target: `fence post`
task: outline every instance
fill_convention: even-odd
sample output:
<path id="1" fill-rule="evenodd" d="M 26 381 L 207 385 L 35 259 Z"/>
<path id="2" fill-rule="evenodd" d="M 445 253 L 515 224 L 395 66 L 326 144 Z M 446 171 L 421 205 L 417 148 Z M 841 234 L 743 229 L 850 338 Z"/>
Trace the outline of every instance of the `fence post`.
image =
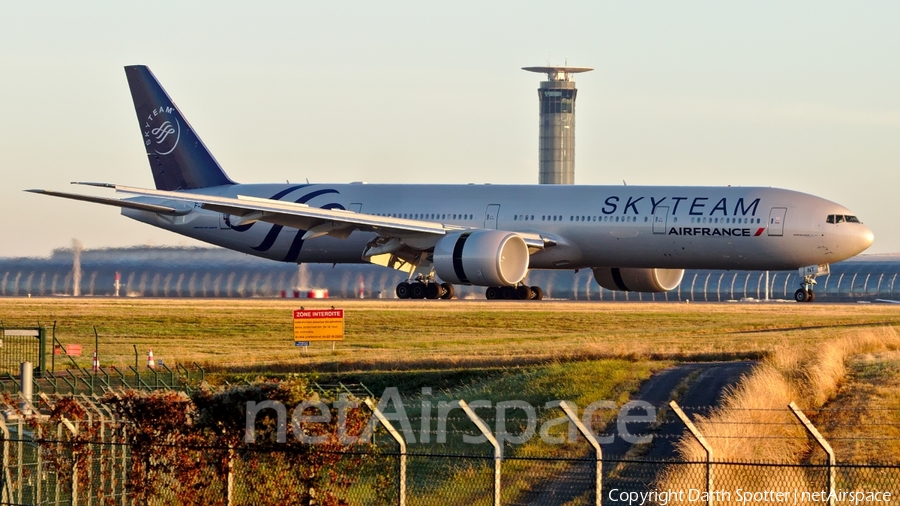
<path id="1" fill-rule="evenodd" d="M 0 475 L 0 480 L 2 480 L 2 487 L 0 487 L 0 497 L 4 503 L 12 503 L 12 499 L 10 485 L 12 480 L 9 465 L 9 454 L 10 432 L 6 424 L 5 415 L 0 414 L 0 428 L 3 434 L 3 450 L 2 463 L 3 469 Z"/>
<path id="2" fill-rule="evenodd" d="M 702 435 L 674 400 L 668 404 L 685 425 L 706 452 L 706 468 L 707 506 L 713 506 L 713 476 L 712 469 L 713 453 L 711 447 Z"/>
<path id="3" fill-rule="evenodd" d="M 197 362 L 193 362 L 193 364 L 200 372 L 200 383 L 203 383 L 205 380 L 205 371 Z"/>
<path id="4" fill-rule="evenodd" d="M 77 462 L 73 462 L 72 469 L 72 480 L 71 489 L 72 503 L 73 505 L 78 504 L 78 495 L 79 491 L 78 484 L 78 475 Z M 78 436 L 78 428 L 63 416 L 61 420 L 65 426 L 73 436 Z"/>
<path id="5" fill-rule="evenodd" d="M 20 391 L 22 399 L 20 403 L 20 409 L 23 415 L 28 415 L 32 414 L 33 386 L 33 367 L 31 362 L 22 362 L 20 365 L 20 382 L 21 380 Z"/>
<path id="6" fill-rule="evenodd" d="M 232 506 L 233 502 L 233 497 L 234 481 L 233 470 L 234 452 L 233 447 L 229 447 L 228 454 L 226 484 L 227 489 L 226 492 L 226 506 Z"/>
<path id="7" fill-rule="evenodd" d="M 829 501 L 829 506 L 835 506 L 836 497 L 835 496 L 835 479 L 836 481 L 835 471 L 836 461 L 834 452 L 830 445 L 811 422 L 792 400 L 788 407 L 805 428 L 809 434 L 813 437 L 828 456 L 828 479 Z"/>
<path id="8" fill-rule="evenodd" d="M 595 467 L 595 505 L 600 506 L 602 498 L 602 451 L 600 446 L 594 435 L 579 419 L 575 410 L 564 400 L 559 402 L 559 406 L 579 431 L 591 445 L 594 449 L 596 458 Z"/>
<path id="9" fill-rule="evenodd" d="M 24 422 L 22 414 L 16 417 L 17 437 L 17 491 L 16 502 L 20 503 L 24 502 L 24 438 Z M 76 504 L 73 500 L 73 504 Z"/>
<path id="10" fill-rule="evenodd" d="M 109 478 L 110 501 L 115 497 L 117 483 L 122 487 L 122 501 L 125 505 L 125 485 L 127 477 L 127 471 L 124 460 L 121 467 L 122 477 L 116 477 L 116 448 L 120 447 L 124 459 L 126 454 L 125 445 L 120 445 L 116 444 L 116 435 L 117 429 L 115 425 L 116 419 L 115 415 L 109 407 L 95 402 L 91 403 L 102 418 L 109 421 L 109 425 L 108 438 L 104 438 L 104 442 L 112 446 L 107 459 L 109 471 Z M 93 400 L 97 400 L 96 395 Z M 122 428 L 123 434 L 124 436 L 124 428 Z"/>
<path id="11" fill-rule="evenodd" d="M 466 404 L 464 400 L 459 400 L 458 405 L 466 414 L 492 445 L 494 449 L 494 467 L 493 502 L 494 506 L 500 506 L 502 449 L 488 427 L 480 417 Z"/>
<path id="12" fill-rule="evenodd" d="M 62 353 L 62 347 L 56 337 L 56 330 L 57 322 L 55 321 L 53 322 L 52 333 L 51 346 L 52 350 L 51 355 L 51 369 L 54 374 L 55 372 L 55 364 L 56 346 L 59 345 L 60 353 Z"/>
<path id="13" fill-rule="evenodd" d="M 399 445 L 399 475 L 398 479 L 399 491 L 398 505 L 405 506 L 406 502 L 406 480 L 407 468 L 406 464 L 407 450 L 405 442 L 403 438 L 400 434 L 378 408 L 376 404 L 372 398 L 368 397 L 363 401 L 371 410 L 380 423 L 387 429 L 390 434 Z"/>
<path id="14" fill-rule="evenodd" d="M 46 371 L 46 330 L 43 326 L 39 326 L 39 362 L 38 364 L 39 368 L 39 372 L 38 376 L 42 378 Z"/>

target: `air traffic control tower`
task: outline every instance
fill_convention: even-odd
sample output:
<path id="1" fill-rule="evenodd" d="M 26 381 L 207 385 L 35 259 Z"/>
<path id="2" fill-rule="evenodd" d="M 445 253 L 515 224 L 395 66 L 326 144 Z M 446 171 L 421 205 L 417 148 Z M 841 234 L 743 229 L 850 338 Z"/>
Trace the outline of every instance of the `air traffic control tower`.
<path id="1" fill-rule="evenodd" d="M 523 70 L 547 74 L 549 80 L 541 82 L 538 90 L 540 105 L 539 150 L 539 184 L 574 184 L 575 113 L 575 103 L 577 92 L 573 79 L 573 74 L 591 71 L 590 67 L 549 66 L 547 67 L 524 67 Z"/>

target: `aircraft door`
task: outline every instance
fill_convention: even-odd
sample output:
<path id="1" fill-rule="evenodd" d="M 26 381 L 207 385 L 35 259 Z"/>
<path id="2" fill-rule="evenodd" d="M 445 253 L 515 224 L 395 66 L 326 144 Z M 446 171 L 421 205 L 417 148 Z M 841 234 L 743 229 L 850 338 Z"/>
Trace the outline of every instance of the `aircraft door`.
<path id="1" fill-rule="evenodd" d="M 486 211 L 484 221 L 484 229 L 498 229 L 498 217 L 499 213 L 500 205 L 488 205 Z"/>
<path id="2" fill-rule="evenodd" d="M 653 224 L 652 226 L 654 234 L 665 234 L 667 229 L 667 222 L 668 212 L 669 208 L 664 206 L 658 206 L 653 216 Z"/>
<path id="3" fill-rule="evenodd" d="M 785 208 L 772 208 L 770 212 L 768 227 L 768 236 L 783 236 L 784 221 L 787 209 Z"/>

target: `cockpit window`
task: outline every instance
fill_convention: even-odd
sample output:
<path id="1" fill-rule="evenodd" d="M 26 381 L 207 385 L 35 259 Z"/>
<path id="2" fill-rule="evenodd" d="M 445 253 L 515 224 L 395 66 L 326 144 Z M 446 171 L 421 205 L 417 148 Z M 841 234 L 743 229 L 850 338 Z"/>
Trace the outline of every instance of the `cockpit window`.
<path id="1" fill-rule="evenodd" d="M 826 219 L 826 223 L 834 224 L 839 223 L 861 223 L 859 219 L 855 216 L 849 215 L 828 215 Z"/>

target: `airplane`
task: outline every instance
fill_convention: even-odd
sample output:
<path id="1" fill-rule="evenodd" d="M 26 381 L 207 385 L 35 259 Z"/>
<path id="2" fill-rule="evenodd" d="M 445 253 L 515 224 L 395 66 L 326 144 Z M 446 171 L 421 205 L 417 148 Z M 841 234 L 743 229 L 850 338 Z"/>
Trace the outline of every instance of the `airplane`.
<path id="1" fill-rule="evenodd" d="M 803 280 L 795 295 L 796 302 L 813 302 L 816 276 L 828 272 L 828 265 L 857 255 L 872 244 L 875 236 L 846 206 L 798 191 L 765 187 L 641 186 L 442 184 L 308 184 L 239 184 L 228 177 L 147 66 L 126 66 L 126 75 L 156 188 L 143 188 L 105 183 L 73 183 L 107 188 L 131 196 L 121 199 L 38 189 L 29 192 L 120 207 L 123 216 L 212 244 L 277 261 L 297 263 L 372 263 L 404 271 L 408 277 L 395 288 L 398 299 L 452 299 L 455 285 L 484 286 L 487 299 L 541 300 L 544 289 L 524 283 L 529 269 L 591 269 L 599 286 L 615 291 L 666 292 L 679 286 L 685 269 L 798 270 Z"/>

